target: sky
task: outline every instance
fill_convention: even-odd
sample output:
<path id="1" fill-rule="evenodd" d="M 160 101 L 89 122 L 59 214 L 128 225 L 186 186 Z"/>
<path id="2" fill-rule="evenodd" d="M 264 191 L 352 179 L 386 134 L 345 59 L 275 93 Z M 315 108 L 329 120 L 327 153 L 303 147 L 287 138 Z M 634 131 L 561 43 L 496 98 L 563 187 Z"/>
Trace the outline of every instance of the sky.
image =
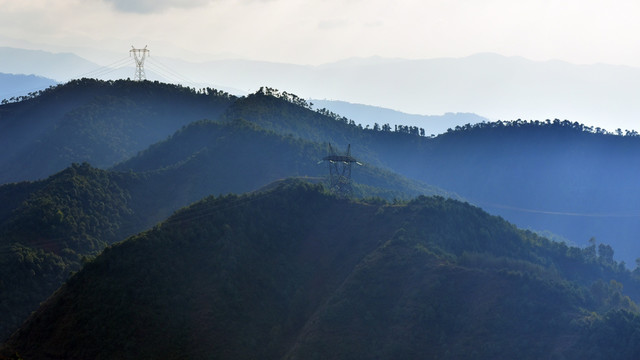
<path id="1" fill-rule="evenodd" d="M 445 81 L 422 92 L 401 84 L 397 83 L 392 97 L 386 89 L 394 84 L 377 83 L 365 89 L 348 90 L 348 86 L 338 86 L 342 93 L 331 89 L 323 92 L 317 81 L 312 88 L 298 88 L 272 80 L 259 83 L 294 91 L 301 96 L 341 100 L 385 107 L 410 113 L 437 115 L 447 112 L 473 112 L 491 119 L 541 119 L 558 117 L 612 130 L 618 128 L 639 130 L 640 104 L 635 100 L 640 87 L 640 1 L 632 0 L 288 0 L 0 0 L 0 46 L 49 51 L 74 53 L 103 67 L 128 60 L 131 47 L 142 48 L 147 46 L 154 58 L 175 58 L 188 61 L 186 71 L 192 70 L 191 63 L 225 59 L 242 59 L 315 66 L 347 59 L 376 57 L 402 59 L 464 58 L 481 53 L 490 53 L 542 62 L 557 60 L 580 66 L 598 64 L 623 65 L 628 71 L 616 69 L 595 74 L 577 69 L 581 78 L 562 83 L 563 79 L 574 75 L 558 73 L 557 79 L 538 79 L 519 74 L 525 89 L 536 83 L 539 93 L 505 89 L 504 84 L 493 80 L 514 74 L 490 74 L 478 91 L 487 92 L 490 85 L 495 92 L 480 98 L 475 91 L 465 103 L 455 85 Z M 214 85 L 224 89 L 257 90 L 256 85 L 241 85 L 235 72 L 233 82 L 223 83 L 218 76 Z M 377 89 L 378 96 L 365 96 Z M 450 94 L 445 99 L 437 98 L 442 93 Z"/>
<path id="2" fill-rule="evenodd" d="M 561 60 L 578 64 L 602 63 L 640 67 L 640 2 L 621 0 L 393 0 L 40 0 L 0 0 L 0 45 L 60 52 L 70 51 L 103 65 L 128 53 L 131 46 L 141 47 L 148 45 L 154 55 L 198 61 L 226 58 L 237 58 L 310 65 L 317 65 L 347 58 L 375 56 L 414 59 L 467 56 L 482 52 L 491 52 L 509 56 L 520 56 L 533 60 Z"/>

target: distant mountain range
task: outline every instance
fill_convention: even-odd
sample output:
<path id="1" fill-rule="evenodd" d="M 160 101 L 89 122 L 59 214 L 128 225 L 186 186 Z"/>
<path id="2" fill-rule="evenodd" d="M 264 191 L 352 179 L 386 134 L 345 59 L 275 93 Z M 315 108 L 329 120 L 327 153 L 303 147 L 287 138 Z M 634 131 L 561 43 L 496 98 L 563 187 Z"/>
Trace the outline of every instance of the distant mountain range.
<path id="1" fill-rule="evenodd" d="M 602 64 L 590 65 L 578 65 L 557 61 L 538 62 L 516 57 L 507 57 L 494 54 L 478 54 L 467 57 L 418 60 L 371 58 L 356 59 L 317 66 L 307 66 L 238 60 L 222 60 L 194 64 L 178 60 L 162 59 L 170 66 L 189 78 L 250 92 L 261 86 L 268 86 L 293 92 L 306 98 L 337 100 L 377 106 L 414 114 L 474 113 L 493 120 L 527 120 L 566 119 L 589 125 L 608 128 L 637 129 L 636 119 L 640 118 L 640 106 L 634 97 L 640 90 L 640 69 Z"/>
<path id="2" fill-rule="evenodd" d="M 399 125 L 408 126 L 413 126 L 424 129 L 427 135 L 435 135 L 443 133 L 450 129 L 467 124 L 474 124 L 490 120 L 472 113 L 448 113 L 441 115 L 427 115 L 409 114 L 402 112 L 370 105 L 356 104 L 343 101 L 331 100 L 323 100 L 313 99 L 309 101 L 318 109 L 324 108 L 353 120 L 357 123 L 372 129 L 376 123 L 380 126 L 384 124 L 388 124 L 393 128 Z"/>
<path id="3" fill-rule="evenodd" d="M 307 99 L 329 99 L 376 106 L 414 114 L 440 115 L 450 113 L 473 113 L 494 120 L 533 120 L 560 119 L 613 130 L 617 128 L 638 130 L 636 119 L 640 118 L 640 105 L 634 98 L 640 91 L 640 68 L 600 64 L 578 65 L 557 61 L 536 62 L 516 57 L 507 57 L 494 54 L 477 54 L 468 57 L 419 60 L 372 58 L 352 59 L 318 66 L 296 65 L 244 60 L 223 60 L 195 63 L 177 59 L 150 57 L 148 69 L 149 79 L 175 82 L 194 87 L 209 86 L 239 95 L 246 95 L 264 85 L 292 92 Z M 121 66 L 107 69 L 80 59 L 70 54 L 57 54 L 2 48 L 0 52 L 0 72 L 19 74 L 35 74 L 62 81 L 88 74 L 101 75 L 105 79 L 133 77 L 133 61 L 116 62 Z"/>
<path id="4" fill-rule="evenodd" d="M 15 101 L 15 99 L 22 96 L 26 96 L 30 93 L 42 90 L 58 83 L 54 80 L 36 75 L 21 75 L 0 73 L 0 101 L 6 100 L 7 101 Z"/>
<path id="5" fill-rule="evenodd" d="M 44 51 L 19 49 L 18 48 L 0 47 L 0 72 L 14 74 L 35 75 L 50 78 L 56 81 L 67 81 L 71 79 L 81 77 L 83 74 L 101 67 L 96 64 L 71 53 L 52 53 Z"/>
<path id="6" fill-rule="evenodd" d="M 96 63 L 85 59 L 72 53 L 53 53 L 44 51 L 23 49 L 7 47 L 0 47 L 0 73 L 4 73 L 16 75 L 33 75 L 50 79 L 54 82 L 61 83 L 71 80 L 84 78 L 111 79 L 122 79 L 133 78 L 135 74 L 135 64 L 133 58 L 127 57 L 127 53 L 123 53 L 123 58 L 105 66 Z M 42 89 L 47 86 L 26 88 L 22 86 L 4 91 L 5 84 L 0 83 L 0 99 L 24 95 L 33 91 Z M 160 68 L 152 69 L 146 68 L 145 73 L 148 80 L 171 82 L 173 76 L 164 69 Z M 25 93 L 20 93 L 20 89 L 26 89 Z"/>

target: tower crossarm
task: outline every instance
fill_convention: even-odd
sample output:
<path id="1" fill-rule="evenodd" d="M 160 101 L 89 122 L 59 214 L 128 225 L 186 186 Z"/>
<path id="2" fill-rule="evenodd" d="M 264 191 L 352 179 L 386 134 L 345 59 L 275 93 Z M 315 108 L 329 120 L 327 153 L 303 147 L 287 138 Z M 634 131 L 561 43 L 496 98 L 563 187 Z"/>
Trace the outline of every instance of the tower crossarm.
<path id="1" fill-rule="evenodd" d="M 330 155 L 323 158 L 324 161 L 336 162 L 351 163 L 357 162 L 357 160 L 351 156 L 337 155 Z"/>

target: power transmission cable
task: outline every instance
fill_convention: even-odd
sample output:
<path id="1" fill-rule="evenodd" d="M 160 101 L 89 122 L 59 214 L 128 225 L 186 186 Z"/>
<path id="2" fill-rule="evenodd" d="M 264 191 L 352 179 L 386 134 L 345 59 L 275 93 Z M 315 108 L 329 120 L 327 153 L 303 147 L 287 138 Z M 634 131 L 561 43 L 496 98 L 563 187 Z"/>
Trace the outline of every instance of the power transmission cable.
<path id="1" fill-rule="evenodd" d="M 99 78 L 103 76 L 118 70 L 122 68 L 126 65 L 130 64 L 130 59 L 127 57 L 114 61 L 113 63 L 103 66 L 97 68 L 79 75 L 72 78 L 76 79 L 85 78 Z M 0 98 L 5 99 L 10 96 L 21 96 L 32 92 L 42 90 L 47 88 L 45 87 L 36 87 L 13 92 L 0 94 Z"/>
<path id="2" fill-rule="evenodd" d="M 119 69 L 123 66 L 130 63 L 130 59 L 128 57 L 124 57 L 110 64 L 103 66 L 99 67 L 95 69 L 80 75 L 75 78 L 80 78 L 92 76 L 95 76 L 94 73 L 100 73 L 105 71 L 110 72 L 115 69 Z"/>
<path id="3" fill-rule="evenodd" d="M 182 83 L 186 82 L 182 79 L 180 79 L 156 66 L 150 62 L 147 63 L 147 68 L 151 74 L 152 73 L 158 75 L 164 79 L 165 79 L 170 82 L 177 83 Z"/>
<path id="4" fill-rule="evenodd" d="M 179 83 L 180 82 L 186 83 L 192 86 L 198 85 L 189 78 L 181 74 L 169 67 L 160 62 L 156 57 L 152 59 L 147 62 L 154 68 L 156 72 L 161 72 L 165 74 L 170 74 L 173 79 L 177 79 Z"/>
<path id="5" fill-rule="evenodd" d="M 640 211 L 636 212 L 616 213 L 584 213 L 578 212 L 556 211 L 533 209 L 512 206 L 501 204 L 470 200 L 471 204 L 476 204 L 482 208 L 495 208 L 520 212 L 547 215 L 569 216 L 578 217 L 601 218 L 640 218 Z"/>

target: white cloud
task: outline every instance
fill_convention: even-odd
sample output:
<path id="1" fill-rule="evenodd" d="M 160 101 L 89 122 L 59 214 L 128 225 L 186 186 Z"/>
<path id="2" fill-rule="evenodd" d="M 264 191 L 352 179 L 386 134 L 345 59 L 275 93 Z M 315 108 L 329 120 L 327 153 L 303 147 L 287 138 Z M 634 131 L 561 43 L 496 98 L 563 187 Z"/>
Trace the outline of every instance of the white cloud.
<path id="1" fill-rule="evenodd" d="M 348 21 L 341 19 L 333 19 L 331 20 L 323 20 L 318 23 L 318 28 L 321 29 L 330 29 L 343 28 L 347 26 L 348 25 Z"/>
<path id="2" fill-rule="evenodd" d="M 103 0 L 112 4 L 118 11 L 143 14 L 146 13 L 155 13 L 164 11 L 171 8 L 193 8 L 205 5 L 212 0 Z"/>
<path id="3" fill-rule="evenodd" d="M 640 66 L 640 43 L 635 38 L 640 31 L 640 2 L 629 0 L 520 0 L 291 0 L 0 0 L 0 34 L 5 38 L 47 46 L 47 51 L 56 47 L 68 49 L 91 45 L 119 52 L 130 47 L 149 45 L 155 55 L 180 56 L 187 53 L 233 53 L 239 56 L 262 60 L 315 64 L 357 56 L 374 56 L 413 58 L 458 57 L 480 52 L 495 52 L 507 55 L 518 55 L 536 60 L 559 59 L 577 63 L 602 62 Z"/>

